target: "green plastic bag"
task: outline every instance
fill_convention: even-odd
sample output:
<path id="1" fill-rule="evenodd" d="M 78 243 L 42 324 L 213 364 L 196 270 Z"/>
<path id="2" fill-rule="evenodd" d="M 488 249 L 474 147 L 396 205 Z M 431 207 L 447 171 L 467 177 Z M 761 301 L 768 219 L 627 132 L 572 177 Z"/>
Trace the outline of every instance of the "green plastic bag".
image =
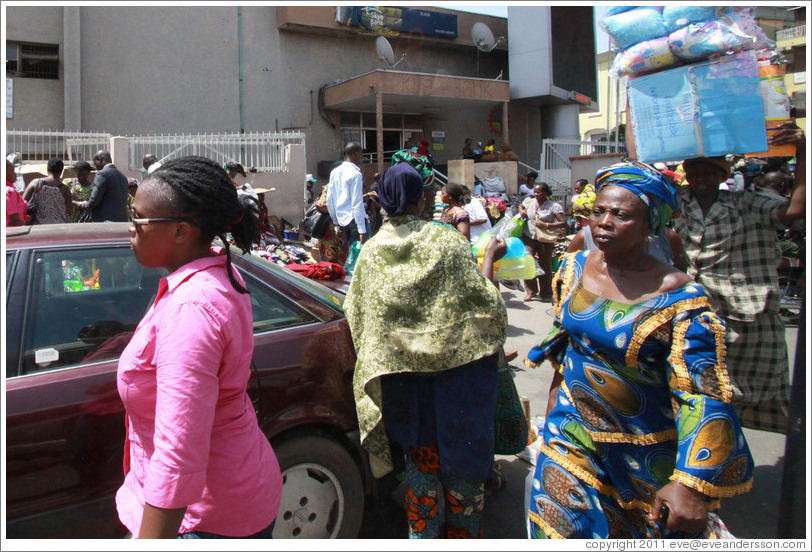
<path id="1" fill-rule="evenodd" d="M 353 273 L 362 244 L 360 241 L 354 241 L 350 247 L 347 259 L 343 267 L 347 274 L 351 276 Z"/>
<path id="2" fill-rule="evenodd" d="M 483 233 L 472 245 L 472 249 L 475 256 L 480 259 L 484 256 L 484 252 L 492 237 L 500 238 L 506 240 L 510 237 L 520 238 L 521 236 L 525 221 L 521 219 L 519 214 L 514 215 L 510 212 L 506 212 L 504 217 L 491 228 Z"/>

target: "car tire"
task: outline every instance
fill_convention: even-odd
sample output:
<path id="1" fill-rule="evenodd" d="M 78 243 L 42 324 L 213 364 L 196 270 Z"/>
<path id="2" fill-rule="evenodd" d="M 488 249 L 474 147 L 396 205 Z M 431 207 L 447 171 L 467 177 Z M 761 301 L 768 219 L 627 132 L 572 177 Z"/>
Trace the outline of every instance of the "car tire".
<path id="1" fill-rule="evenodd" d="M 318 436 L 304 436 L 285 441 L 274 448 L 284 480 L 282 498 L 273 533 L 273 538 L 356 538 L 360 530 L 364 512 L 364 491 L 359 467 L 345 448 L 329 438 Z"/>

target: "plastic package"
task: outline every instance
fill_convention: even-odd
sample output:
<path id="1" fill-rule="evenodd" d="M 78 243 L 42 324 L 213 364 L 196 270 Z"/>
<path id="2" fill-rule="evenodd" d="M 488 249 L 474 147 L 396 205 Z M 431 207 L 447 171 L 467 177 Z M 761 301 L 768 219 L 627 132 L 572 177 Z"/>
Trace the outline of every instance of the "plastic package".
<path id="1" fill-rule="evenodd" d="M 690 24 L 673 32 L 669 36 L 672 50 L 682 60 L 691 62 L 705 59 L 712 56 L 733 53 L 748 50 L 770 48 L 774 47 L 774 42 L 768 38 L 753 17 L 751 8 L 741 7 L 727 8 L 714 19 Z"/>
<path id="2" fill-rule="evenodd" d="M 615 78 L 625 75 L 633 75 L 658 70 L 666 69 L 678 64 L 679 60 L 671 49 L 668 37 L 662 37 L 636 44 L 620 52 L 615 58 L 609 74 Z"/>
<path id="3" fill-rule="evenodd" d="M 484 251 L 493 236 L 507 241 L 510 237 L 519 238 L 524 222 L 512 208 L 505 211 L 504 217 L 500 220 L 490 229 L 484 232 L 472 245 L 473 252 L 478 259 L 484 257 Z"/>
<path id="4" fill-rule="evenodd" d="M 600 21 L 600 25 L 613 39 L 618 48 L 625 49 L 633 45 L 644 41 L 666 36 L 668 31 L 663 20 L 661 7 L 640 7 L 605 17 Z"/>
<path id="5" fill-rule="evenodd" d="M 764 64 L 759 63 L 757 67 L 759 76 L 759 91 L 762 98 L 762 103 L 764 110 L 766 132 L 768 137 L 773 135 L 780 124 L 793 121 L 790 117 L 791 104 L 786 89 L 782 65 Z M 747 157 L 791 157 L 796 155 L 795 144 L 773 145 L 768 145 L 768 149 L 762 152 L 748 153 Z"/>
<path id="6" fill-rule="evenodd" d="M 669 36 L 671 48 L 678 58 L 685 61 L 693 61 L 705 59 L 714 55 L 745 50 L 754 43 L 753 38 L 742 34 L 739 30 L 728 21 L 716 19 L 697 23 L 693 23 L 675 31 Z"/>
<path id="7" fill-rule="evenodd" d="M 634 78 L 629 81 L 628 93 L 634 142 L 639 161 L 650 163 L 703 156 L 716 156 L 731 153 L 748 153 L 767 149 L 762 100 L 759 91 L 759 79 L 754 52 L 750 51 L 722 57 L 711 61 L 684 66 Z"/>
<path id="8" fill-rule="evenodd" d="M 605 12 L 605 17 L 616 15 L 622 13 L 635 9 L 640 6 L 615 6 L 607 9 L 606 14 Z"/>
<path id="9" fill-rule="evenodd" d="M 790 115 L 791 104 L 790 99 L 786 91 L 783 68 L 779 65 L 758 65 L 759 81 L 759 89 L 763 103 L 765 119 L 788 119 Z"/>
<path id="10" fill-rule="evenodd" d="M 358 255 L 362 247 L 362 243 L 359 241 L 354 241 L 350 247 L 347 259 L 343 267 L 347 274 L 351 276 L 353 274 L 354 270 L 358 257 Z"/>
<path id="11" fill-rule="evenodd" d="M 680 5 L 668 5 L 663 7 L 662 18 L 668 32 L 672 32 L 689 24 L 715 18 L 717 15 L 717 8 L 712 6 Z"/>
<path id="12" fill-rule="evenodd" d="M 526 252 L 523 242 L 519 238 L 513 237 L 509 237 L 506 241 L 507 251 L 505 255 L 507 257 L 518 257 L 523 256 Z"/>
<path id="13" fill-rule="evenodd" d="M 518 230 L 520 234 L 523 221 L 511 211 L 491 229 L 482 234 L 471 247 L 480 264 L 485 251 L 493 236 L 505 240 L 507 250 L 504 256 L 494 263 L 494 280 L 529 279 L 536 275 L 536 262 L 532 255 L 527 252 L 521 239 L 513 234 Z"/>
<path id="14" fill-rule="evenodd" d="M 609 75 L 615 78 L 627 75 L 638 75 L 675 67 L 683 63 L 695 63 L 719 56 L 750 50 L 762 50 L 774 48 L 775 42 L 768 38 L 754 18 L 752 8 L 743 6 L 727 7 L 671 5 L 663 7 L 620 7 L 610 10 L 600 24 L 613 37 L 615 44 L 622 50 L 615 56 Z"/>
<path id="15" fill-rule="evenodd" d="M 748 45 L 747 49 L 771 49 L 775 48 L 775 42 L 766 35 L 753 16 L 753 10 L 751 7 L 738 6 L 725 9 L 721 18 L 726 18 L 729 23 L 735 26 L 738 31 L 745 36 L 749 37 L 752 42 Z"/>
<path id="16" fill-rule="evenodd" d="M 528 253 L 518 257 L 511 257 L 505 256 L 494 263 L 494 280 L 530 279 L 534 278 L 536 274 L 536 265 L 533 256 Z"/>

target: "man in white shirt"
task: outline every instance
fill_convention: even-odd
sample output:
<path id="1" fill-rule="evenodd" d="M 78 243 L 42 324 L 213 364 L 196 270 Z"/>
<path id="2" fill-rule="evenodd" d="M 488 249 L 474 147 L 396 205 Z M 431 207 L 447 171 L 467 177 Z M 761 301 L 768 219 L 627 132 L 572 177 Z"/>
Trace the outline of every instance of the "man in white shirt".
<path id="1" fill-rule="evenodd" d="M 362 155 L 362 147 L 356 142 L 349 142 L 345 148 L 345 161 L 340 165 L 331 171 L 327 196 L 327 207 L 333 223 L 341 228 L 344 244 L 347 248 L 355 241 L 365 242 L 367 235 L 367 217 L 363 201 L 363 179 L 359 166 Z"/>

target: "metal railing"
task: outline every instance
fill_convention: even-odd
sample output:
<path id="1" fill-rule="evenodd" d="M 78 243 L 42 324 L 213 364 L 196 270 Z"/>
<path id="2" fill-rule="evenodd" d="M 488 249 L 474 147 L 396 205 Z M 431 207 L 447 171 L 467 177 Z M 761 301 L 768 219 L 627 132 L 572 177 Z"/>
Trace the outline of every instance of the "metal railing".
<path id="1" fill-rule="evenodd" d="M 803 37 L 806 35 L 805 31 L 806 25 L 795 26 L 797 27 L 788 28 L 777 31 L 776 36 L 776 41 L 780 41 Z"/>
<path id="2" fill-rule="evenodd" d="M 300 132 L 270 132 L 268 133 L 233 134 L 195 134 L 161 135 L 128 137 L 129 147 L 130 170 L 142 170 L 141 161 L 146 154 L 154 154 L 161 162 L 177 157 L 188 155 L 202 155 L 222 164 L 231 161 L 239 163 L 247 169 L 254 169 L 264 172 L 282 172 L 286 171 L 285 147 L 290 144 L 305 145 L 305 134 Z"/>
<path id="3" fill-rule="evenodd" d="M 538 173 L 539 169 L 533 167 L 521 161 L 517 161 L 518 165 L 528 170 L 525 172 L 534 172 Z"/>
<path id="4" fill-rule="evenodd" d="M 544 139 L 542 143 L 542 151 L 540 157 L 540 167 L 538 181 L 548 182 L 553 191 L 553 199 L 561 203 L 563 207 L 567 210 L 572 194 L 571 169 L 570 157 L 610 153 L 626 153 L 625 143 L 620 141 L 617 145 L 613 142 L 584 141 L 557 139 Z"/>
<path id="5" fill-rule="evenodd" d="M 377 151 L 370 151 L 362 154 L 362 162 L 374 163 L 373 164 L 377 162 Z M 386 150 L 382 152 L 383 154 L 383 162 L 391 162 L 391 158 L 393 154 L 401 150 Z"/>
<path id="6" fill-rule="evenodd" d="M 108 133 L 57 131 L 6 130 L 7 142 L 6 154 L 17 153 L 23 163 L 44 163 L 54 157 L 58 157 L 67 162 L 73 162 L 81 160 L 90 161 L 99 150 L 109 150 L 111 135 Z"/>
<path id="7" fill-rule="evenodd" d="M 435 186 L 443 187 L 448 184 L 448 176 L 441 172 L 436 169 L 433 169 L 435 177 Z"/>

